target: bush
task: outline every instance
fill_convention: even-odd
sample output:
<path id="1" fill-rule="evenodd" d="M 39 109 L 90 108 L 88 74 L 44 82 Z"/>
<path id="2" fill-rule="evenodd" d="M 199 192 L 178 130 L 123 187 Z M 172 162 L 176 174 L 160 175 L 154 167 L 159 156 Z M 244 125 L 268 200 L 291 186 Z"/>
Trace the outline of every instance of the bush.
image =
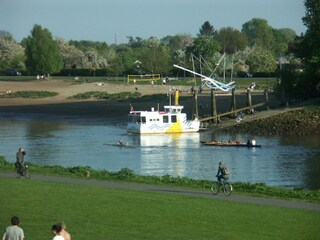
<path id="1" fill-rule="evenodd" d="M 0 98 L 19 98 L 17 97 L 24 98 L 41 98 L 57 96 L 58 94 L 57 92 L 41 91 L 18 91 L 16 92 L 9 93 L 2 95 L 0 95 Z"/>

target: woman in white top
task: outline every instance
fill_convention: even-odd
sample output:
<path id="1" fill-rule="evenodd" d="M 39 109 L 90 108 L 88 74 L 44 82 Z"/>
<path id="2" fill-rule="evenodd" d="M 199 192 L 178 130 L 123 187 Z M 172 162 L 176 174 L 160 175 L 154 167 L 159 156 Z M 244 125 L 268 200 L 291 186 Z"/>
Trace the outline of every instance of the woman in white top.
<path id="1" fill-rule="evenodd" d="M 64 237 L 65 240 L 71 240 L 71 236 L 69 232 L 66 230 L 66 226 L 64 222 L 60 223 L 59 224 L 61 225 L 62 229 L 60 233 L 60 235 Z"/>
<path id="2" fill-rule="evenodd" d="M 60 234 L 62 230 L 62 226 L 60 224 L 57 224 L 53 225 L 51 229 L 53 234 L 56 235 L 53 238 L 53 240 L 64 240 L 66 239 L 62 236 Z"/>

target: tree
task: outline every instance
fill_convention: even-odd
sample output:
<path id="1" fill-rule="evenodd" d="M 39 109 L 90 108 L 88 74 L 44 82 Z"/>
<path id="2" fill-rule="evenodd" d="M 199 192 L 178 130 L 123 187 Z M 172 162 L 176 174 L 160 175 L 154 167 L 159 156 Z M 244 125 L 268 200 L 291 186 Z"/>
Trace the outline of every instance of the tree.
<path id="1" fill-rule="evenodd" d="M 42 29 L 41 25 L 34 25 L 33 30 L 32 28 L 31 35 L 25 40 L 26 48 L 26 64 L 28 71 L 32 74 L 42 74 L 46 73 L 50 74 L 59 72 L 62 69 L 63 65 L 62 59 L 59 50 L 58 46 L 55 40 L 53 40 L 52 35 L 47 28 Z"/>
<path id="2" fill-rule="evenodd" d="M 12 68 L 16 68 L 21 70 L 25 68 L 24 61 L 24 49 L 20 44 L 16 43 L 14 39 L 11 37 L 6 36 L 8 35 L 0 35 L 0 69 Z"/>
<path id="3" fill-rule="evenodd" d="M 214 27 L 215 26 L 211 25 L 209 21 L 208 21 L 204 22 L 204 23 L 199 30 L 199 33 L 196 35 L 199 37 L 203 36 L 208 37 L 216 37 L 217 33 L 217 32 Z"/>
<path id="4" fill-rule="evenodd" d="M 277 67 L 276 59 L 275 58 L 271 51 L 256 47 L 249 55 L 246 61 L 250 68 L 250 71 L 256 73 L 271 73 L 275 71 Z"/>
<path id="5" fill-rule="evenodd" d="M 273 32 L 271 27 L 268 23 L 267 20 L 258 18 L 253 18 L 252 20 L 247 22 L 242 25 L 242 29 L 241 32 L 247 35 L 248 41 L 250 47 L 256 46 L 270 50 L 272 49 L 274 42 Z"/>
<path id="6" fill-rule="evenodd" d="M 285 55 L 288 54 L 288 50 L 289 46 L 293 43 L 296 37 L 296 35 L 295 31 L 289 28 L 284 28 L 280 29 L 273 29 L 274 39 L 274 44 L 273 49 L 277 56 L 280 57 Z"/>
<path id="7" fill-rule="evenodd" d="M 137 54 L 137 52 L 135 51 L 126 44 L 122 44 L 114 46 L 115 53 L 116 51 L 116 56 L 114 60 L 111 64 L 110 68 L 115 69 L 117 69 L 117 74 L 132 74 L 136 71 L 136 67 L 134 65 L 135 60 L 139 60 Z"/>
<path id="8" fill-rule="evenodd" d="M 189 34 L 178 34 L 174 36 L 168 36 L 162 39 L 161 38 L 161 43 L 168 47 L 170 52 L 169 53 L 171 57 L 171 65 L 174 64 L 180 64 L 184 66 L 186 66 L 187 58 L 187 49 L 191 46 L 192 46 L 194 40 L 192 36 Z"/>
<path id="9" fill-rule="evenodd" d="M 305 81 L 303 85 L 309 94 L 313 94 L 317 92 L 317 85 L 320 84 L 320 30 L 320 2 L 317 0 L 305 0 L 306 14 L 302 19 L 304 24 L 307 28 L 306 33 L 299 39 L 300 43 L 298 41 L 298 48 L 296 54 L 304 60 L 305 68 L 306 72 Z"/>
<path id="10" fill-rule="evenodd" d="M 207 61 L 212 61 L 214 57 L 215 53 L 219 52 L 220 48 L 218 41 L 211 37 L 203 36 L 201 36 L 194 39 L 194 41 L 193 46 L 188 49 L 188 52 L 193 54 L 197 56 L 201 56 Z"/>
<path id="11" fill-rule="evenodd" d="M 136 37 L 135 39 L 131 36 L 126 37 L 128 38 L 128 46 L 132 48 L 141 48 L 143 45 L 143 39 L 139 37 Z"/>
<path id="12" fill-rule="evenodd" d="M 105 58 L 98 53 L 96 49 L 92 48 L 89 48 L 85 53 L 85 55 L 89 63 L 90 67 L 90 68 L 94 69 L 99 68 L 97 69 L 106 68 L 109 66 L 107 61 L 106 58 Z"/>
<path id="13" fill-rule="evenodd" d="M 81 40 L 83 41 L 69 41 L 70 45 L 74 46 L 79 50 L 84 53 L 86 60 L 88 64 L 87 68 L 98 69 L 105 69 L 109 68 L 111 64 L 116 58 L 116 54 L 115 50 L 109 47 L 105 42 L 93 41 L 87 41 Z"/>
<path id="14" fill-rule="evenodd" d="M 218 31 L 217 40 L 218 40 L 223 51 L 229 54 L 235 53 L 236 51 L 240 51 L 244 50 L 247 45 L 247 39 L 246 35 L 237 30 L 230 27 L 226 27 L 228 28 L 221 28 L 219 32 Z"/>
<path id="15" fill-rule="evenodd" d="M 170 52 L 169 48 L 160 43 L 160 41 L 156 38 L 152 37 L 143 41 L 143 47 L 138 49 L 139 53 L 139 59 L 142 63 L 142 69 L 147 73 L 160 73 L 167 74 L 170 68 L 170 57 L 169 52 Z"/>
<path id="16" fill-rule="evenodd" d="M 84 52 L 94 49 L 96 50 L 98 54 L 102 54 L 110 49 L 108 45 L 104 42 L 94 41 L 83 40 L 79 41 L 70 40 L 69 43 L 70 45 L 74 46 L 81 51 Z"/>
<path id="17" fill-rule="evenodd" d="M 3 30 L 0 30 L 0 38 L 3 38 L 9 40 L 14 40 L 14 39 L 11 33 L 7 31 Z"/>
<path id="18" fill-rule="evenodd" d="M 57 41 L 60 52 L 63 62 L 63 68 L 67 69 L 78 68 L 89 68 L 91 67 L 88 61 L 88 60 L 83 52 L 75 47 L 76 46 L 71 45 L 67 42 L 62 39 L 57 39 Z"/>

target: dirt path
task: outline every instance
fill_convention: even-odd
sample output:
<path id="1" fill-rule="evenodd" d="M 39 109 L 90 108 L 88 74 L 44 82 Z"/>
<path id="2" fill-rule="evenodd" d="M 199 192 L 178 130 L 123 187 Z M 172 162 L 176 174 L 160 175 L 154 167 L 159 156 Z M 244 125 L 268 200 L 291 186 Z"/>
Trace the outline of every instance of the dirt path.
<path id="1" fill-rule="evenodd" d="M 122 189 L 127 190 L 142 191 L 155 192 L 169 194 L 177 194 L 194 197 L 213 198 L 213 199 L 230 201 L 261 205 L 282 207 L 302 209 L 314 211 L 320 211 L 320 204 L 316 203 L 312 203 L 299 201 L 276 199 L 269 198 L 255 197 L 242 195 L 238 195 L 234 194 L 230 196 L 224 196 L 223 194 L 217 195 L 213 195 L 208 191 L 193 190 L 181 188 L 169 187 L 165 187 L 153 185 L 130 183 L 113 182 L 105 181 L 101 181 L 90 179 L 76 179 L 72 178 L 51 176 L 37 175 L 31 175 L 32 180 L 39 181 L 56 182 L 63 183 L 76 184 L 88 186 L 96 186 L 115 189 Z M 0 177 L 15 178 L 14 174 L 8 173 L 0 173 Z M 27 181 L 29 180 L 23 179 L 17 179 L 17 181 Z"/>

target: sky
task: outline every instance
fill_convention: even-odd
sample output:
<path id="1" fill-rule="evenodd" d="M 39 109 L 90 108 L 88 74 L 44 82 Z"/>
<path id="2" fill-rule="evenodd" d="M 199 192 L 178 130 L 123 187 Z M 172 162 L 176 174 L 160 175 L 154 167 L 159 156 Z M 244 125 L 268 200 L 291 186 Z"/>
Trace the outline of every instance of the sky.
<path id="1" fill-rule="evenodd" d="M 269 25 L 274 28 L 291 28 L 299 35 L 306 32 L 306 28 L 303 24 L 302 19 L 305 15 L 304 0 L 0 0 L 0 30 L 9 31 L 18 42 L 27 37 L 35 24 L 48 29 L 54 37 L 62 38 L 67 41 L 72 40 L 84 40 L 101 41 L 111 44 L 128 43 L 128 36 L 146 39 L 152 37 L 160 39 L 169 35 L 173 36 L 179 34 L 190 34 L 195 37 L 204 22 L 209 21 L 217 31 L 223 27 L 231 27 L 240 30 L 243 24 L 255 18 L 261 18 L 267 20 Z"/>

